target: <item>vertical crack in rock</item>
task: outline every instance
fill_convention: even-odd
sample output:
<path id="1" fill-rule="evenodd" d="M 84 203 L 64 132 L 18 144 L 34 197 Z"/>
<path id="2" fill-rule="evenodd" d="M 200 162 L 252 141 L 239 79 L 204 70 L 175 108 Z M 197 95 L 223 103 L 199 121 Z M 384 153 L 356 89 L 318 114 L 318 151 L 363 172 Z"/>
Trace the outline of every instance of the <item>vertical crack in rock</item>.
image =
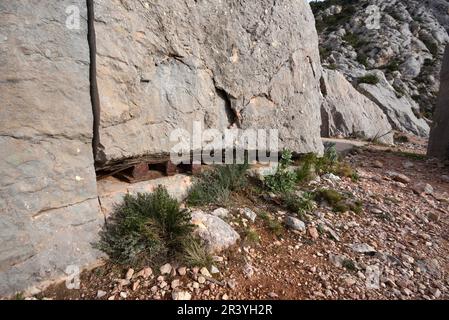
<path id="1" fill-rule="evenodd" d="M 225 111 L 227 115 L 228 121 L 231 127 L 234 125 L 240 126 L 240 118 L 238 112 L 234 109 L 232 108 L 232 104 L 231 99 L 227 92 L 224 90 L 217 87 L 216 86 L 216 91 L 218 96 L 225 101 Z"/>
<path id="2" fill-rule="evenodd" d="M 86 0 L 87 4 L 88 18 L 88 41 L 90 53 L 90 93 L 92 106 L 93 118 L 93 137 L 92 142 L 93 154 L 95 163 L 101 162 L 100 151 L 101 146 L 100 139 L 100 118 L 101 114 L 100 101 L 98 89 L 96 67 L 97 69 L 96 56 L 96 42 L 95 21 L 94 0 Z"/>

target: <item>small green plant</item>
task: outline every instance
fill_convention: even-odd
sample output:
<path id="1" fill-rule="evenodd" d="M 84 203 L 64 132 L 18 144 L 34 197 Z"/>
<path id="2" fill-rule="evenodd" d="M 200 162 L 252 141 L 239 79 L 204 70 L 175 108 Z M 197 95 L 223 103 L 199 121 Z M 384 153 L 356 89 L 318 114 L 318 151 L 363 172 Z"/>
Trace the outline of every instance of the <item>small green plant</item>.
<path id="1" fill-rule="evenodd" d="M 354 262 L 350 259 L 344 259 L 342 263 L 342 266 L 346 269 L 350 271 L 357 271 L 357 268 Z"/>
<path id="2" fill-rule="evenodd" d="M 366 75 L 358 78 L 358 83 L 364 83 L 374 85 L 378 84 L 380 80 L 375 74 L 368 74 Z"/>
<path id="3" fill-rule="evenodd" d="M 284 230 L 282 223 L 275 219 L 271 219 L 267 222 L 267 226 L 270 231 L 276 236 L 279 237 L 283 234 Z"/>
<path id="4" fill-rule="evenodd" d="M 306 214 L 312 211 L 315 208 L 314 193 L 304 192 L 301 196 L 295 195 L 297 194 L 289 193 L 285 194 L 282 198 L 285 206 L 288 210 L 297 214 L 303 220 L 307 221 Z"/>
<path id="5" fill-rule="evenodd" d="M 265 177 L 265 185 L 270 191 L 278 193 L 286 193 L 291 191 L 295 188 L 296 182 L 296 174 L 289 169 L 293 162 L 292 159 L 292 153 L 288 150 L 284 150 L 282 154 L 281 159 L 275 174 Z"/>
<path id="6" fill-rule="evenodd" d="M 249 243 L 253 243 L 256 244 L 260 242 L 260 236 L 256 229 L 252 228 L 248 228 L 245 233 L 245 241 Z"/>
<path id="7" fill-rule="evenodd" d="M 248 184 L 246 173 L 249 167 L 247 163 L 243 164 L 236 164 L 220 166 L 217 166 L 214 170 L 203 173 L 191 188 L 187 199 L 187 203 L 192 206 L 198 206 L 212 204 L 222 204 L 228 201 L 231 192 L 240 190 Z"/>
<path id="8" fill-rule="evenodd" d="M 359 36 L 353 33 L 349 32 L 342 37 L 342 41 L 343 40 L 353 47 L 354 49 L 358 49 L 365 45 L 366 43 L 366 41 L 362 40 Z"/>
<path id="9" fill-rule="evenodd" d="M 213 263 L 213 258 L 209 253 L 206 248 L 198 239 L 192 239 L 186 243 L 184 250 L 184 260 L 187 265 L 191 267 L 211 267 Z"/>
<path id="10" fill-rule="evenodd" d="M 399 60 L 395 59 L 394 59 L 384 68 L 391 73 L 397 71 L 399 71 L 399 69 L 401 62 Z"/>
<path id="11" fill-rule="evenodd" d="M 111 217 L 100 234 L 101 238 L 95 246 L 107 254 L 113 262 L 126 265 L 139 265 L 150 264 L 161 258 L 173 257 L 178 254 L 184 253 L 186 243 L 191 241 L 194 227 L 190 222 L 191 218 L 189 211 L 180 209 L 179 203 L 169 195 L 164 187 L 158 187 L 153 193 L 149 194 L 126 195 L 122 204 L 116 207 Z"/>

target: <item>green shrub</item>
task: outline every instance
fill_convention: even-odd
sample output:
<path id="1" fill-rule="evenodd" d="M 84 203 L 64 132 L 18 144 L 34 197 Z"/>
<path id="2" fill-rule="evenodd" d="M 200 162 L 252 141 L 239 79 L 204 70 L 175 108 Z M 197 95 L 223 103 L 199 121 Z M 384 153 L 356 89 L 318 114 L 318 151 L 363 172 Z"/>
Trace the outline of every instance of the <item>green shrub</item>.
<path id="1" fill-rule="evenodd" d="M 312 211 L 315 207 L 314 194 L 308 192 L 304 192 L 301 197 L 292 193 L 288 193 L 284 195 L 282 199 L 286 208 L 290 211 L 295 213 L 299 216 L 304 219 L 306 213 Z"/>
<path id="2" fill-rule="evenodd" d="M 228 201 L 231 192 L 240 190 L 248 184 L 246 173 L 249 167 L 247 163 L 239 165 L 234 164 L 232 165 L 217 166 L 214 170 L 203 173 L 191 188 L 187 199 L 187 203 L 192 206 L 198 206 L 212 204 L 222 204 Z"/>
<path id="3" fill-rule="evenodd" d="M 155 262 L 159 259 L 165 259 L 184 252 L 186 243 L 192 241 L 192 233 L 194 226 L 190 223 L 191 217 L 188 211 L 180 209 L 179 203 L 169 195 L 164 187 L 159 187 L 151 194 L 126 195 L 122 204 L 116 207 L 110 219 L 101 232 L 100 242 L 95 245 L 107 254 L 114 263 L 129 265 L 142 265 Z"/>
<path id="4" fill-rule="evenodd" d="M 201 244 L 201 242 L 195 239 L 193 239 L 185 243 L 184 254 L 183 259 L 186 264 L 191 267 L 211 267 L 213 263 L 213 259 L 207 250 L 205 246 Z"/>
<path id="5" fill-rule="evenodd" d="M 289 192 L 293 190 L 296 184 L 296 176 L 295 172 L 292 172 L 289 167 L 292 165 L 292 153 L 288 150 L 284 150 L 279 164 L 275 174 L 265 177 L 265 185 L 270 191 L 278 193 L 285 193 Z"/>
<path id="6" fill-rule="evenodd" d="M 369 84 L 374 85 L 378 84 L 380 80 L 376 75 L 372 74 L 368 74 L 366 75 L 358 78 L 358 83 L 365 83 Z"/>
<path id="7" fill-rule="evenodd" d="M 270 219 L 267 224 L 268 228 L 275 236 L 279 237 L 283 234 L 284 230 L 282 223 L 275 219 Z"/>
<path id="8" fill-rule="evenodd" d="M 255 244 L 260 242 L 260 236 L 257 231 L 253 228 L 250 228 L 246 230 L 245 235 L 245 241 L 249 243 L 253 243 Z"/>
<path id="9" fill-rule="evenodd" d="M 353 33 L 349 32 L 342 37 L 342 41 L 343 40 L 352 46 L 356 50 L 362 47 L 366 44 L 366 41 L 362 40 L 359 36 Z"/>
<path id="10" fill-rule="evenodd" d="M 395 59 L 391 61 L 385 68 L 387 71 L 391 72 L 391 73 L 399 70 L 400 64 L 401 64 L 399 60 Z"/>

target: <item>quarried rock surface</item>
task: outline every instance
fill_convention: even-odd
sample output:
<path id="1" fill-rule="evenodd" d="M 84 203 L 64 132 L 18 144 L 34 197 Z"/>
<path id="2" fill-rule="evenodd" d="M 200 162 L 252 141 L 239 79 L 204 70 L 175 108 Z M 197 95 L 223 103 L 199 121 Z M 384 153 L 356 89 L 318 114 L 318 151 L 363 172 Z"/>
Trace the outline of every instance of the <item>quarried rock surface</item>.
<path id="1" fill-rule="evenodd" d="M 246 0 L 237 2 L 208 0 L 200 1 L 185 1 L 169 0 L 160 2 L 156 5 L 140 1 L 96 1 L 96 15 L 98 70 L 98 77 L 102 109 L 100 137 L 103 147 L 105 166 L 123 158 L 141 157 L 145 155 L 164 156 L 170 152 L 169 134 L 175 129 L 192 130 L 193 121 L 199 121 L 204 128 L 222 129 L 235 126 L 243 128 L 266 129 L 278 129 L 282 146 L 298 152 L 321 152 L 323 147 L 320 138 L 320 109 L 319 80 L 321 76 L 317 34 L 314 25 L 314 18 L 308 4 L 303 1 Z"/>
<path id="2" fill-rule="evenodd" d="M 325 98 L 322 108 L 322 137 L 333 137 L 338 136 L 360 138 L 371 140 L 375 140 L 389 144 L 393 144 L 393 135 L 392 128 L 386 116 L 383 112 L 376 104 L 360 93 L 350 84 L 340 72 L 332 70 L 323 70 L 323 76 L 321 86 L 322 92 Z"/>
<path id="3" fill-rule="evenodd" d="M 92 151 L 92 112 L 89 91 L 89 52 L 86 22 L 81 19 L 80 31 L 66 28 L 67 8 L 75 4 L 82 16 L 86 17 L 86 2 L 81 0 L 57 1 L 44 0 L 39 2 L 1 1 L 0 6 L 0 174 L 0 297 L 29 289 L 45 280 L 57 279 L 95 261 L 100 255 L 91 246 L 97 235 L 103 218 L 99 211 Z"/>

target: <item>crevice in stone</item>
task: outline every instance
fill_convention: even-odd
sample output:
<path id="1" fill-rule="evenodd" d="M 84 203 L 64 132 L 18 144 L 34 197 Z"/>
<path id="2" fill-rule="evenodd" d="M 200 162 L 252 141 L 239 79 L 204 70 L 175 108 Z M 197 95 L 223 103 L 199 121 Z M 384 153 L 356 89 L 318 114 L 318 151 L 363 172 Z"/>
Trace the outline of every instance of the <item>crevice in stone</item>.
<path id="1" fill-rule="evenodd" d="M 320 90 L 324 98 L 325 97 L 326 97 L 328 93 L 327 90 L 326 84 L 324 79 L 322 76 L 320 79 Z"/>
<path id="2" fill-rule="evenodd" d="M 102 162 L 105 154 L 101 151 L 102 147 L 100 140 L 100 126 L 101 108 L 98 88 L 97 77 L 96 42 L 95 21 L 94 0 L 86 0 L 87 6 L 88 39 L 90 55 L 90 92 L 93 116 L 93 134 L 92 143 L 93 155 L 95 163 Z"/>
<path id="3" fill-rule="evenodd" d="M 216 91 L 218 96 L 225 101 L 225 111 L 227 115 L 228 123 L 229 123 L 231 128 L 234 125 L 240 126 L 240 117 L 237 111 L 232 107 L 232 103 L 230 95 L 224 90 L 219 88 L 215 86 Z"/>

